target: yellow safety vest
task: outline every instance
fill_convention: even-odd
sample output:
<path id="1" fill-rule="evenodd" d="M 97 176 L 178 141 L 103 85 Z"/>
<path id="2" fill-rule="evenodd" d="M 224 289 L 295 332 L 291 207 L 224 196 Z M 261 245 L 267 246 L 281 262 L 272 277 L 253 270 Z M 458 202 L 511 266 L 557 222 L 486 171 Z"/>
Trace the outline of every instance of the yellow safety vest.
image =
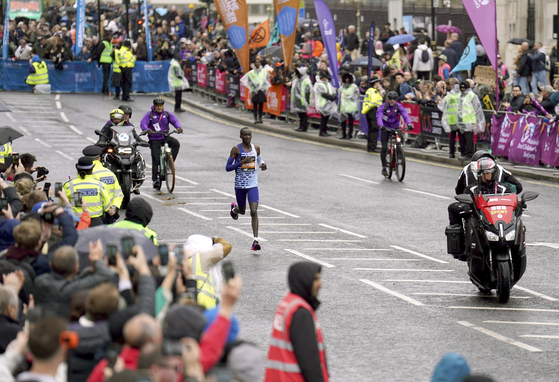
<path id="1" fill-rule="evenodd" d="M 0 147 L 0 163 L 5 163 L 5 159 L 11 154 L 12 150 L 12 148 L 10 144 L 9 143 Z"/>
<path id="2" fill-rule="evenodd" d="M 476 117 L 474 106 L 472 101 L 474 97 L 478 97 L 473 92 L 469 92 L 464 98 L 462 104 L 462 121 L 460 122 L 464 123 L 475 124 L 477 120 Z"/>
<path id="3" fill-rule="evenodd" d="M 120 68 L 133 68 L 134 66 L 135 61 L 135 57 L 129 49 L 129 48 L 125 47 L 121 47 L 121 49 L 117 50 L 115 54 L 115 57 L 116 61 Z"/>
<path id="4" fill-rule="evenodd" d="M 121 73 L 121 70 L 119 65 L 117 61 L 116 60 L 116 55 L 118 51 L 116 52 L 115 53 L 115 61 L 113 61 L 113 73 Z"/>
<path id="5" fill-rule="evenodd" d="M 146 227 L 143 227 L 141 224 L 132 222 L 127 220 L 124 220 L 113 224 L 111 225 L 117 228 L 133 229 L 138 231 L 142 233 L 148 238 L 152 240 L 155 245 L 158 245 L 157 236 L 156 232 Z"/>
<path id="6" fill-rule="evenodd" d="M 43 61 L 39 62 L 33 62 L 32 64 L 35 69 L 35 73 L 30 73 L 25 82 L 30 85 L 43 84 L 49 84 L 48 73 L 48 69 L 46 63 Z"/>
<path id="7" fill-rule="evenodd" d="M 461 93 L 456 93 L 452 94 L 447 95 L 446 116 L 448 125 L 452 126 L 456 126 L 458 122 L 458 116 L 457 118 L 458 110 L 458 106 L 460 101 L 460 97 Z"/>
<path id="8" fill-rule="evenodd" d="M 109 64 L 113 62 L 112 58 L 111 57 L 112 49 L 112 45 L 107 41 L 103 40 L 104 49 L 103 49 L 99 62 L 102 63 L 107 63 Z"/>
<path id="9" fill-rule="evenodd" d="M 369 88 L 366 93 L 365 96 L 361 113 L 363 114 L 367 114 L 371 109 L 380 107 L 382 105 L 383 101 L 382 97 L 379 91 L 375 88 Z"/>
<path id="10" fill-rule="evenodd" d="M 93 161 L 94 166 L 92 174 L 95 179 L 103 182 L 106 186 L 109 192 L 111 198 L 110 205 L 120 209 L 123 199 L 123 193 L 121 187 L 117 178 L 115 174 L 111 171 L 103 166 L 101 162 L 97 160 Z"/>
<path id="11" fill-rule="evenodd" d="M 210 274 L 203 271 L 202 268 L 201 259 L 199 254 L 197 254 L 192 256 L 189 260 L 191 268 L 192 273 L 197 282 L 197 302 L 201 305 L 208 309 L 212 308 L 216 306 L 218 300 L 215 294 L 215 291 L 211 283 L 213 281 Z"/>
<path id="12" fill-rule="evenodd" d="M 309 106 L 307 102 L 306 95 L 306 88 L 309 88 L 309 91 L 312 95 L 312 83 L 309 77 L 308 76 L 302 81 L 300 90 L 301 92 L 301 103 L 303 107 L 307 107 Z"/>
<path id="13" fill-rule="evenodd" d="M 339 111 L 348 113 L 353 115 L 358 112 L 359 106 L 358 101 L 354 101 L 349 98 L 343 97 L 343 95 L 347 95 L 351 96 L 354 94 L 359 92 L 357 85 L 352 83 L 348 86 L 344 85 L 340 86 L 339 90 L 338 90 L 341 96 L 339 98 Z"/>
<path id="14" fill-rule="evenodd" d="M 65 183 L 63 187 L 68 200 L 72 200 L 74 192 L 81 192 L 82 198 L 86 201 L 88 210 L 91 218 L 101 217 L 105 211 L 109 209 L 111 197 L 104 183 L 96 179 L 91 175 L 86 175 L 84 179 L 79 178 L 73 179 Z M 73 207 L 74 211 L 79 216 L 84 210 L 80 207 Z"/>
<path id="15" fill-rule="evenodd" d="M 171 76 L 171 82 L 173 87 L 176 88 L 181 88 L 182 84 L 182 78 L 179 78 L 174 74 L 177 70 L 179 73 L 182 69 L 179 62 L 175 60 L 171 60 L 170 67 L 169 72 L 170 70 Z M 178 70 L 176 69 L 174 68 L 178 68 Z"/>
<path id="16" fill-rule="evenodd" d="M 258 74 L 255 70 L 251 70 L 248 75 L 251 87 L 251 93 L 255 87 L 261 87 L 265 82 L 267 77 L 267 72 L 263 69 L 262 68 Z"/>
<path id="17" fill-rule="evenodd" d="M 326 88 L 326 92 L 320 93 L 316 93 L 318 94 L 317 101 L 317 107 L 319 110 L 321 109 L 327 104 L 328 100 L 321 95 L 327 93 L 332 95 L 336 93 L 334 93 L 334 87 L 333 89 L 332 85 L 328 82 L 325 83 L 319 83 L 318 86 L 325 86 Z"/>

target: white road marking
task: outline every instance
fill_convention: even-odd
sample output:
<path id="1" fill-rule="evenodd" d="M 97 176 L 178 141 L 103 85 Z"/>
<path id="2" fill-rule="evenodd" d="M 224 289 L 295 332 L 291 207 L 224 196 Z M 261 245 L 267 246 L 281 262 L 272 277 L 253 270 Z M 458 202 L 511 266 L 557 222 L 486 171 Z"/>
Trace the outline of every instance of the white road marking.
<path id="1" fill-rule="evenodd" d="M 421 261 L 418 259 L 386 259 L 366 258 L 329 258 L 329 260 L 336 261 L 399 261 L 410 262 L 414 262 Z M 305 250 L 309 250 L 306 247 Z"/>
<path id="2" fill-rule="evenodd" d="M 61 102 L 60 101 L 56 101 L 56 105 L 57 109 L 61 109 Z"/>
<path id="3" fill-rule="evenodd" d="M 73 130 L 75 132 L 80 135 L 83 135 L 83 132 L 82 132 L 74 126 L 73 125 L 69 125 L 69 128 Z"/>
<path id="4" fill-rule="evenodd" d="M 191 186 L 179 185 L 175 185 L 175 188 L 195 188 L 195 186 Z"/>
<path id="5" fill-rule="evenodd" d="M 223 195 L 226 196 L 233 197 L 234 199 L 235 195 L 228 193 L 224 192 L 214 189 L 210 189 L 210 190 Z"/>
<path id="6" fill-rule="evenodd" d="M 263 223 L 258 225 L 263 226 L 309 226 L 312 224 L 308 224 L 302 223 L 304 224 L 281 223 Z M 251 225 L 251 223 L 241 223 L 241 225 Z M 226 210 L 226 212 L 229 212 L 229 210 Z"/>
<path id="7" fill-rule="evenodd" d="M 186 200 L 215 200 L 224 199 L 224 197 L 182 197 L 177 199 Z M 173 192 L 173 194 L 189 194 L 189 192 Z"/>
<path id="8" fill-rule="evenodd" d="M 535 322 L 525 322 L 505 321 L 500 321 L 488 320 L 482 322 L 486 323 L 501 324 L 522 325 L 546 326 L 559 326 L 559 323 L 555 323 Z"/>
<path id="9" fill-rule="evenodd" d="M 27 135 L 32 135 L 26 128 L 22 126 L 17 126 Z"/>
<path id="10" fill-rule="evenodd" d="M 184 205 L 222 205 L 226 204 L 226 205 L 229 203 L 213 203 L 209 202 L 211 203 L 184 203 Z"/>
<path id="11" fill-rule="evenodd" d="M 544 246 L 555 249 L 559 249 L 559 243 L 543 243 L 537 242 L 535 243 L 528 243 L 525 245 L 530 246 Z"/>
<path id="12" fill-rule="evenodd" d="M 264 219 L 286 219 L 283 217 L 264 217 L 258 216 L 259 220 Z M 233 219 L 229 216 L 225 217 L 217 217 L 220 219 L 228 219 L 232 220 Z M 250 215 L 249 217 L 247 217 L 239 216 L 239 219 L 251 219 Z"/>
<path id="13" fill-rule="evenodd" d="M 435 280 L 412 280 L 392 279 L 387 279 L 389 280 L 384 280 L 382 281 L 389 282 L 402 282 L 423 283 L 448 283 L 465 284 L 469 284 L 472 282 L 468 281 L 455 281 Z"/>
<path id="14" fill-rule="evenodd" d="M 142 194 L 142 196 L 146 197 L 153 200 L 163 203 L 164 201 L 154 197 L 148 194 Z"/>
<path id="15" fill-rule="evenodd" d="M 152 167 L 152 166 L 146 163 L 145 165 L 146 167 L 151 169 Z"/>
<path id="16" fill-rule="evenodd" d="M 333 265 L 320 260 L 308 255 L 302 253 L 298 251 L 289 249 L 284 250 L 290 253 L 303 258 L 310 261 L 320 264 L 328 268 L 334 268 L 335 266 Z"/>
<path id="17" fill-rule="evenodd" d="M 538 292 L 533 291 L 529 289 L 516 285 L 512 288 L 517 289 L 523 291 L 527 293 L 532 294 L 534 295 L 550 301 L 558 301 L 558 299 L 548 296 L 545 295 Z"/>
<path id="18" fill-rule="evenodd" d="M 559 336 L 557 335 L 519 335 L 519 337 L 530 338 L 535 338 L 552 339 L 559 339 Z"/>
<path id="19" fill-rule="evenodd" d="M 531 215 L 526 214 L 522 214 L 522 217 L 531 217 Z"/>
<path id="20" fill-rule="evenodd" d="M 59 94 L 55 96 L 55 100 L 60 100 L 60 94 Z"/>
<path id="21" fill-rule="evenodd" d="M 540 312 L 544 312 L 559 313 L 559 310 L 548 309 L 544 309 L 522 308 L 508 308 L 486 307 L 477 307 L 457 306 L 451 306 L 446 308 L 450 309 L 454 309 L 477 310 L 484 310 L 507 311 L 519 311 Z"/>
<path id="22" fill-rule="evenodd" d="M 200 210 L 200 212 L 229 212 L 229 210 Z M 246 223 L 247 225 L 251 225 L 251 223 Z M 261 223 L 260 226 L 262 225 Z M 244 222 L 243 224 L 245 224 Z"/>
<path id="23" fill-rule="evenodd" d="M 62 152 L 58 150 L 56 150 L 57 153 L 67 159 L 71 161 L 75 161 L 73 160 L 75 159 Z"/>
<path id="24" fill-rule="evenodd" d="M 391 247 L 408 253 L 430 260 L 444 264 L 448 264 L 448 262 L 446 261 L 440 260 L 411 250 L 400 247 L 399 246 L 391 245 Z"/>
<path id="25" fill-rule="evenodd" d="M 305 248 L 305 250 L 315 250 L 334 251 L 393 251 L 393 249 L 377 249 L 357 248 Z"/>
<path id="26" fill-rule="evenodd" d="M 16 120 L 12 114 L 13 113 L 8 112 L 4 114 L 11 120 L 11 121 L 15 123 L 16 121 Z"/>
<path id="27" fill-rule="evenodd" d="M 69 120 L 66 116 L 64 112 L 60 112 L 61 117 L 64 121 L 68 123 L 69 121 Z"/>
<path id="28" fill-rule="evenodd" d="M 364 242 L 361 240 L 345 240 L 329 239 L 325 240 L 315 239 L 280 239 L 275 241 L 295 242 Z M 259 219 L 261 219 L 260 216 Z"/>
<path id="29" fill-rule="evenodd" d="M 532 352 L 541 352 L 542 350 L 520 342 L 514 340 L 484 328 L 476 326 L 466 321 L 457 321 L 458 324 L 468 327 L 483 333 L 492 337 L 499 340 Z"/>
<path id="30" fill-rule="evenodd" d="M 356 177 L 344 174 L 337 174 L 340 176 L 347 177 L 345 178 L 350 178 L 356 180 L 357 180 L 368 183 L 375 184 L 379 184 L 379 182 L 369 180 Z"/>
<path id="31" fill-rule="evenodd" d="M 260 204 L 259 203 L 259 207 L 274 211 L 294 218 L 299 218 L 299 216 L 283 211 L 280 210 L 266 205 Z"/>
<path id="32" fill-rule="evenodd" d="M 249 233 L 240 229 L 236 227 L 228 226 L 225 227 L 239 233 L 245 236 L 252 238 L 254 237 L 252 233 Z M 260 237 L 258 238 L 260 242 L 266 242 L 267 240 Z"/>
<path id="33" fill-rule="evenodd" d="M 177 209 L 187 213 L 191 215 L 207 221 L 210 221 L 214 219 L 210 218 L 209 218 L 202 215 L 196 213 L 187 209 L 182 208 L 178 207 Z"/>
<path id="34" fill-rule="evenodd" d="M 411 293 L 415 295 L 436 296 L 442 296 L 463 297 L 472 297 L 489 298 L 493 298 L 496 296 L 492 294 L 486 295 L 488 294 L 462 294 L 440 293 L 426 293 L 419 292 L 415 293 Z M 509 298 L 514 299 L 530 299 L 530 297 L 524 296 L 512 296 Z"/>
<path id="35" fill-rule="evenodd" d="M 362 235 L 349 231 L 339 228 L 331 226 L 321 223 L 318 224 L 318 225 L 323 227 L 328 228 L 341 232 L 354 236 L 362 238 L 367 238 L 367 236 Z"/>
<path id="36" fill-rule="evenodd" d="M 95 144 L 96 143 L 98 142 L 92 138 L 88 137 L 86 137 L 87 140 Z"/>
<path id="37" fill-rule="evenodd" d="M 412 272 L 454 272 L 454 270 L 440 270 L 420 269 L 386 269 L 366 268 L 353 268 L 354 270 L 367 271 L 391 271 Z"/>
<path id="38" fill-rule="evenodd" d="M 48 148 L 49 148 L 53 147 L 51 146 L 45 142 L 44 142 L 41 140 L 37 138 L 35 138 L 35 141 L 44 146 Z"/>
<path id="39" fill-rule="evenodd" d="M 410 189 L 406 188 L 402 188 L 402 190 L 422 194 L 439 198 L 443 199 L 452 200 L 452 198 L 435 194 L 430 193 L 417 190 Z"/>
<path id="40" fill-rule="evenodd" d="M 261 233 L 276 234 L 300 234 L 298 235 L 307 234 L 329 234 L 332 232 L 310 232 L 312 231 L 306 232 L 288 231 L 270 231 L 264 232 L 264 231 Z"/>
<path id="41" fill-rule="evenodd" d="M 209 194 L 210 192 L 191 191 L 187 191 L 175 192 L 175 191 L 172 193 L 185 194 Z M 183 187 L 192 187 L 190 186 L 180 186 Z M 177 188 L 177 186 L 174 187 Z M 205 199 L 207 199 L 206 197 Z"/>
<path id="42" fill-rule="evenodd" d="M 181 177 L 177 175 L 175 175 L 175 178 L 180 180 L 184 181 L 193 185 L 197 185 L 199 184 L 195 182 L 185 178 Z"/>
<path id="43" fill-rule="evenodd" d="M 416 300 L 404 295 L 389 289 L 383 286 L 366 279 L 360 279 L 359 281 L 374 287 L 375 288 L 379 290 L 399 298 L 412 304 L 418 306 L 420 306 L 425 305 L 424 304 Z"/>

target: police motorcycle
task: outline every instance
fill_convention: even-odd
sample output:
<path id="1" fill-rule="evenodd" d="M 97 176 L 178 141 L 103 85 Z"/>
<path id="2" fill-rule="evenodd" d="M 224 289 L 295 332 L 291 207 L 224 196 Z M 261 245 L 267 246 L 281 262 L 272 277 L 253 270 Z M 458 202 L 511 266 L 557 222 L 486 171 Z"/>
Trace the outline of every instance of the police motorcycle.
<path id="1" fill-rule="evenodd" d="M 114 172 L 118 179 L 123 193 L 123 201 L 121 209 L 125 209 L 130 199 L 131 193 L 139 194 L 139 189 L 145 179 L 145 161 L 137 147 L 149 147 L 149 143 L 141 139 L 136 132 L 133 125 L 126 126 L 122 125 L 114 125 L 110 127 L 110 134 L 95 129 L 95 134 L 101 137 L 100 141 L 96 144 L 104 147 L 104 152 L 101 158 L 102 165 Z"/>
<path id="2" fill-rule="evenodd" d="M 495 194 L 483 194 L 479 191 L 473 196 L 469 194 L 463 194 L 455 196 L 456 200 L 468 206 L 470 211 L 465 214 L 465 232 L 463 227 L 447 227 L 447 244 L 449 253 L 455 255 L 466 255 L 468 266 L 468 274 L 472 283 L 479 289 L 481 293 L 490 294 L 492 289 L 496 289 L 497 298 L 499 303 L 507 303 L 510 296 L 510 290 L 522 277 L 526 268 L 526 246 L 525 237 L 526 229 L 522 220 L 522 214 L 527 202 L 536 199 L 539 194 L 531 191 L 526 191 L 520 196 L 514 193 L 500 193 L 495 182 Z M 481 190 L 483 168 L 478 173 L 478 184 L 476 190 Z"/>

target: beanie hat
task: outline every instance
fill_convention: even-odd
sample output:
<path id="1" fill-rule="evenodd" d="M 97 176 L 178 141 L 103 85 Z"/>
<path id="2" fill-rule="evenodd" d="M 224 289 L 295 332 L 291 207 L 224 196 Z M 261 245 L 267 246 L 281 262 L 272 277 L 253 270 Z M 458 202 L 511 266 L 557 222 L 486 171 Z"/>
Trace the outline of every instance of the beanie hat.
<path id="1" fill-rule="evenodd" d="M 434 371 L 430 382 L 460 382 L 464 380 L 464 378 L 470 375 L 470 368 L 464 357 L 456 353 L 447 353 L 439 362 Z"/>

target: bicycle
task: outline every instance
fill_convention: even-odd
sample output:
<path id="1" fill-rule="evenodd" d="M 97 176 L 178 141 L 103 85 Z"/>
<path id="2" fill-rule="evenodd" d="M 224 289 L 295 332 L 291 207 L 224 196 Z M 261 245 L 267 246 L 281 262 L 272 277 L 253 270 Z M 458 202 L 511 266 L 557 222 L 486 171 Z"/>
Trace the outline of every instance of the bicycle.
<path id="1" fill-rule="evenodd" d="M 381 130 L 385 130 L 389 132 L 388 147 L 386 156 L 387 170 L 388 175 L 386 175 L 386 179 L 391 179 L 393 171 L 395 171 L 398 181 L 402 182 L 404 178 L 405 174 L 406 166 L 405 155 L 404 150 L 402 144 L 402 139 L 399 133 L 402 130 L 398 129 L 392 129 L 381 127 Z"/>
<path id="2" fill-rule="evenodd" d="M 172 155 L 171 150 L 166 140 L 162 146 L 160 158 L 159 171 L 159 178 L 160 182 L 165 181 L 166 187 L 169 193 L 173 192 L 175 185 L 175 170 L 174 161 Z M 173 134 L 178 132 L 174 130 L 172 131 L 163 131 L 157 133 L 164 135 L 165 138 L 169 137 L 172 133 Z M 141 135 L 147 134 L 147 130 L 140 134 Z"/>

